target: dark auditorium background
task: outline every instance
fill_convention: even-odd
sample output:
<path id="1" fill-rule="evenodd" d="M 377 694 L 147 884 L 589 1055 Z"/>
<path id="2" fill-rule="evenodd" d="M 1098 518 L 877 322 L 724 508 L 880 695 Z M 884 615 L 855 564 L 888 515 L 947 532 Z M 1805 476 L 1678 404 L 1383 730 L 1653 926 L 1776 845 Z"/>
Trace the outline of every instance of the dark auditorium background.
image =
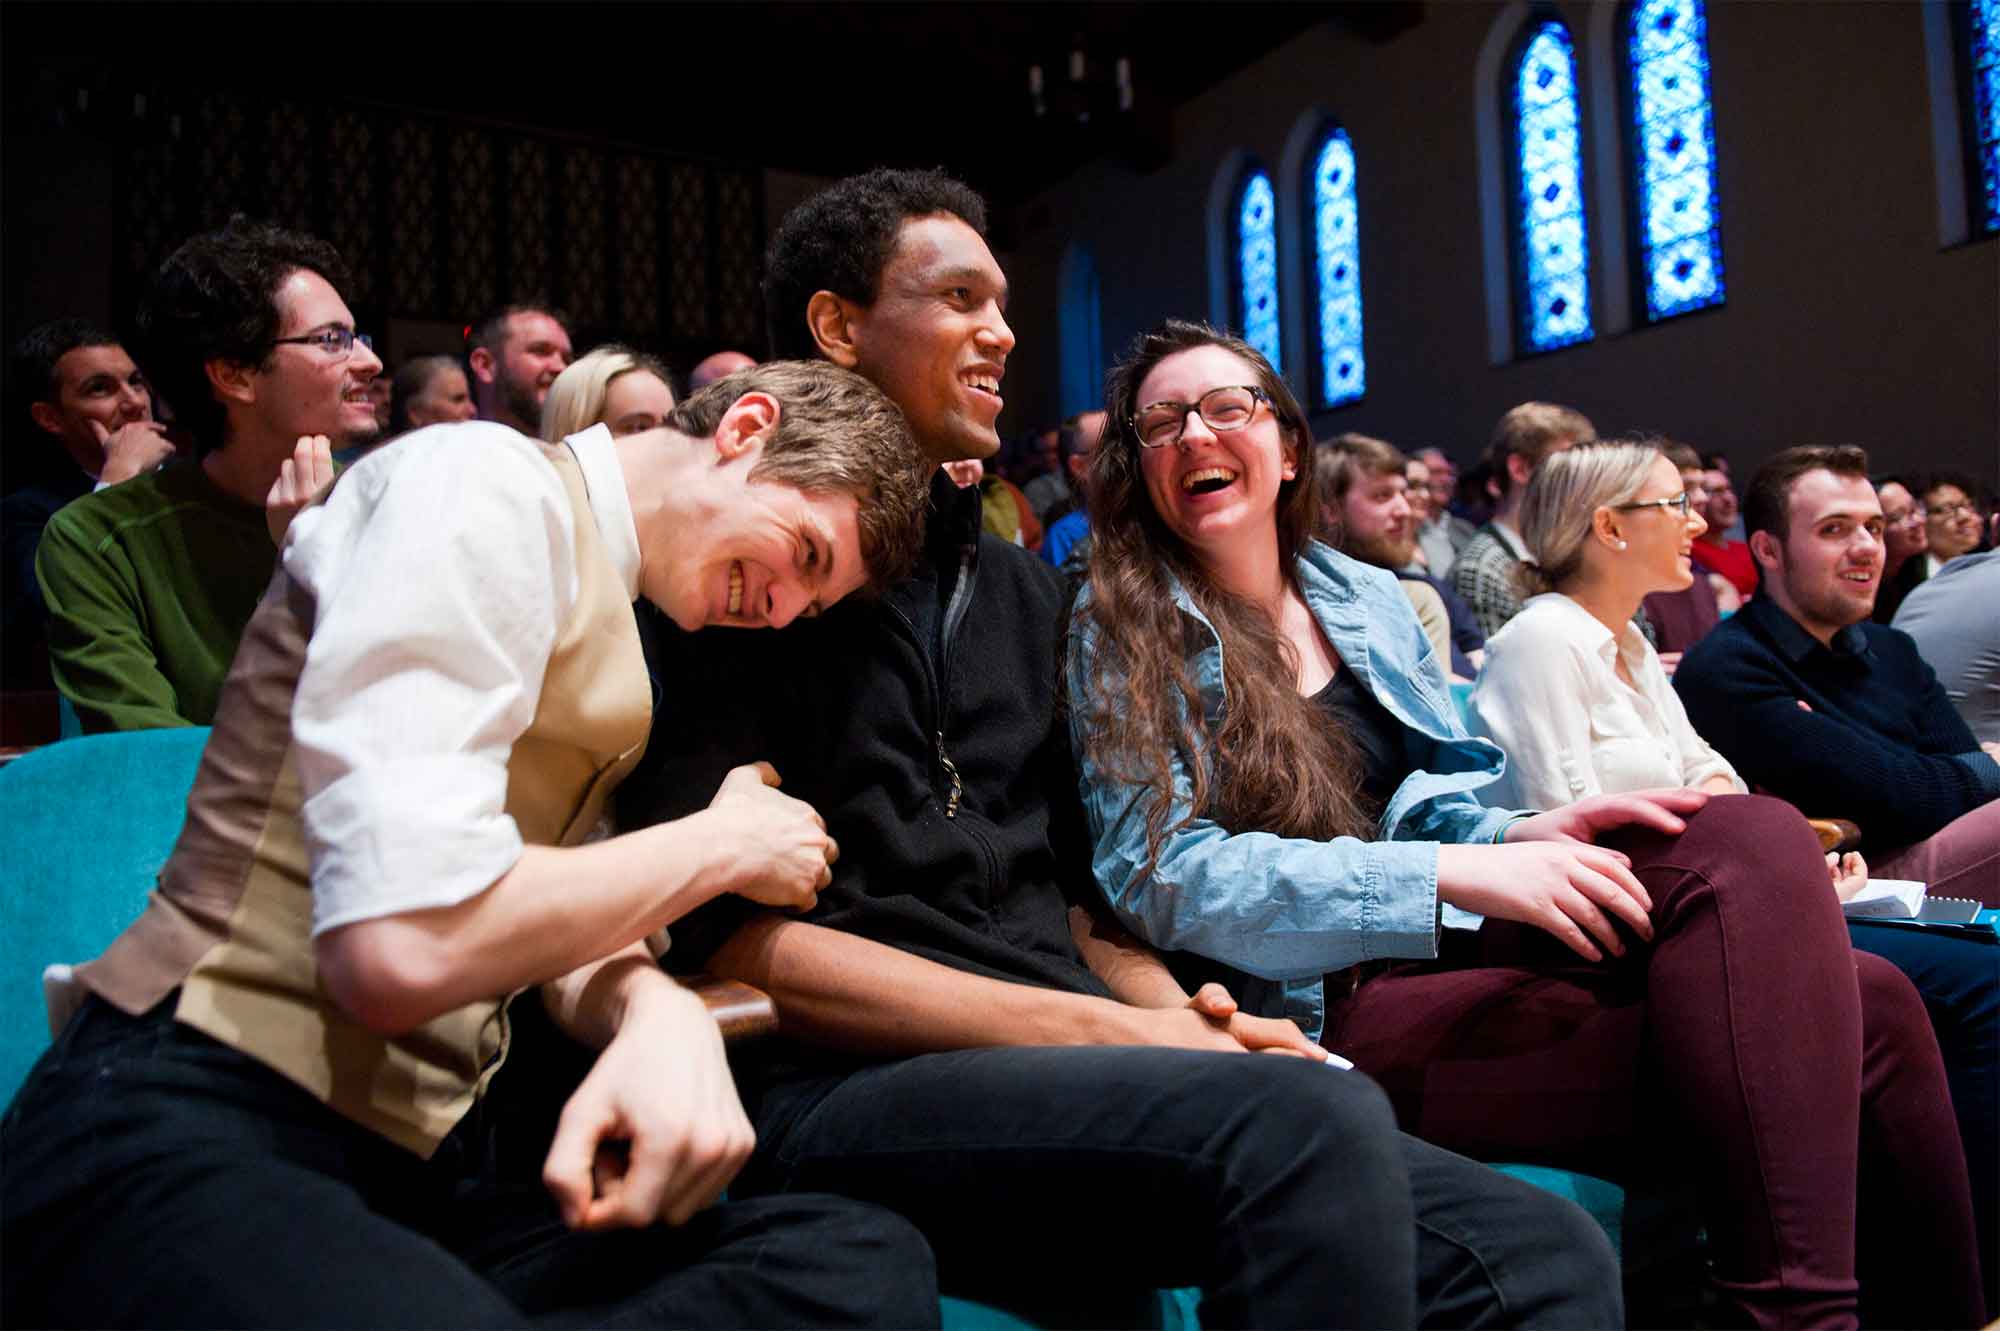
<path id="1" fill-rule="evenodd" d="M 571 311 L 582 347 L 614 335 L 661 353 L 680 371 L 722 346 L 763 351 L 757 285 L 764 241 L 783 212 L 831 177 L 877 164 L 945 165 L 994 201 L 993 244 L 1013 284 L 1005 434 L 1085 407 L 1089 383 L 1133 332 L 1171 314 L 1231 319 L 1229 208 L 1246 163 L 1262 164 L 1277 183 L 1284 357 L 1295 378 L 1312 356 L 1303 163 L 1331 119 L 1355 148 L 1368 392 L 1360 402 L 1314 416 L 1321 436 L 1353 429 L 1470 460 L 1505 407 L 1531 397 L 1576 405 L 1604 430 L 1657 429 L 1746 465 L 1796 442 L 1860 442 L 1884 470 L 1958 469 L 2000 485 L 2000 239 L 1967 228 L 1941 196 L 1943 126 L 1956 112 L 1939 4 L 1708 1 L 1707 12 L 1727 301 L 1650 327 L 1631 317 L 1619 233 L 1612 4 L 1554 4 L 1574 33 L 1584 105 L 1596 339 L 1551 354 L 1515 355 L 1507 330 L 1508 260 L 1493 213 L 1503 189 L 1497 69 L 1530 6 L 1438 0 L 1303 4 L 59 5 L 15 2 L 0 9 L 4 70 L 4 319 L 9 339 L 40 320 L 74 313 L 125 327 L 142 275 L 184 237 L 241 210 L 327 235 L 354 266 L 353 304 L 388 361 L 459 346 L 462 324 L 502 298 L 543 294 Z M 1119 107 L 1118 60 L 1128 61 L 1131 107 Z M 1044 71 L 1039 115 L 1029 69 Z"/>

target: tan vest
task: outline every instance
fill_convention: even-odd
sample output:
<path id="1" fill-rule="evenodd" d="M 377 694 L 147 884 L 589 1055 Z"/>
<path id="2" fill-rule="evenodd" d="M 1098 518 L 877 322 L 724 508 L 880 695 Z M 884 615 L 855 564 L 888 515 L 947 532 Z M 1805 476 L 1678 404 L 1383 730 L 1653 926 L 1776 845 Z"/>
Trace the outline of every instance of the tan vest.
<path id="1" fill-rule="evenodd" d="M 78 976 L 92 991 L 130 1014 L 145 1012 L 179 986 L 178 1019 L 271 1066 L 348 1117 L 426 1158 L 452 1129 L 503 1062 L 509 1041 L 505 996 L 468 1004 L 399 1037 L 379 1036 L 345 1015 L 319 984 L 311 936 L 312 902 L 290 711 L 316 610 L 310 594 L 280 571 L 245 629 L 189 802 L 188 821 L 143 915 Z M 641 757 L 650 725 L 651 692 L 632 607 L 599 535 L 579 465 L 566 446 L 544 450 L 562 477 L 575 515 L 579 598 L 552 649 L 534 719 L 511 751 L 505 808 L 529 845 L 572 845 L 586 839 L 600 820 L 610 793 Z"/>

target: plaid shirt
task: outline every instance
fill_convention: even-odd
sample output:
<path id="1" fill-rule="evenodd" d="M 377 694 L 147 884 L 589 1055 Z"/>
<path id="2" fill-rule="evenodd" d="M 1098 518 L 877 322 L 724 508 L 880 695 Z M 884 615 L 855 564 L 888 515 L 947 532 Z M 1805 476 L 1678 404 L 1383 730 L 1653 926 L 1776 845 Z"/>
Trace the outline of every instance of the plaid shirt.
<path id="1" fill-rule="evenodd" d="M 1470 609 L 1484 635 L 1490 638 L 1520 610 L 1524 600 L 1516 577 L 1523 560 L 1509 535 L 1490 523 L 1484 526 L 1463 546 L 1450 570 L 1453 588 Z"/>

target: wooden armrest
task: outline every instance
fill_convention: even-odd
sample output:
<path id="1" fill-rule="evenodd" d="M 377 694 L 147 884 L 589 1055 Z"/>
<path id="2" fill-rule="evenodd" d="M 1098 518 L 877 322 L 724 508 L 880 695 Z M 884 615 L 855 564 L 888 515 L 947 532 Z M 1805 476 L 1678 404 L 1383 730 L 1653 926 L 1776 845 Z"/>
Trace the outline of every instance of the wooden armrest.
<path id="1" fill-rule="evenodd" d="M 1857 846 L 1861 837 L 1861 830 L 1856 823 L 1845 819 L 1808 818 L 1809 825 L 1818 836 L 1823 852 L 1843 852 Z"/>
<path id="2" fill-rule="evenodd" d="M 700 997 L 715 1020 L 726 1041 L 744 1040 L 771 1034 L 777 1029 L 777 1017 L 772 1000 L 762 991 L 742 982 L 703 975 L 684 977 L 682 983 Z"/>

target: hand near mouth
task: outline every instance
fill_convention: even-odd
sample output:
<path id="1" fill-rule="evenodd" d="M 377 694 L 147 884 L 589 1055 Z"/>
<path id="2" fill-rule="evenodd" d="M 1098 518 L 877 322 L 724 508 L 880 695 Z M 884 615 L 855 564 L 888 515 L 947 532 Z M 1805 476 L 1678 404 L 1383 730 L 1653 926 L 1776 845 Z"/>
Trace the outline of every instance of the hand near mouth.
<path id="1" fill-rule="evenodd" d="M 267 495 L 265 507 L 268 530 L 275 545 L 281 546 L 289 525 L 298 512 L 324 495 L 333 482 L 335 474 L 329 437 L 322 435 L 300 437 L 292 455 L 282 463 L 279 475 Z"/>

